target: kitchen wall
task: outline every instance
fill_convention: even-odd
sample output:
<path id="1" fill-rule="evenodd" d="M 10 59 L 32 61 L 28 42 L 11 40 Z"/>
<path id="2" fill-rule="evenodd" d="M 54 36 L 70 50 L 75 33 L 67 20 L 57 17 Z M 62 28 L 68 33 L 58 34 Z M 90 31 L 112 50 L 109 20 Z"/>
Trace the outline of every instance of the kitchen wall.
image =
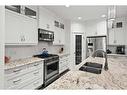
<path id="1" fill-rule="evenodd" d="M 0 89 L 4 89 L 4 25 L 5 21 L 4 23 L 5 19 L 4 21 L 5 14 L 4 16 L 5 9 L 4 11 L 4 6 L 0 6 Z"/>
<path id="2" fill-rule="evenodd" d="M 11 61 L 12 60 L 23 58 L 30 57 L 36 54 L 38 54 L 42 53 L 42 49 L 45 48 L 47 49 L 49 53 L 58 54 L 59 53 L 59 49 L 62 47 L 65 47 L 63 46 L 53 46 L 51 42 L 50 43 L 46 42 L 39 42 L 38 45 L 34 46 L 25 46 L 27 45 L 23 46 L 6 46 L 5 51 L 5 55 L 11 57 Z"/>
<path id="3" fill-rule="evenodd" d="M 42 53 L 42 49 L 45 48 L 47 49 L 49 53 L 55 54 L 59 54 L 60 47 L 61 49 L 63 46 L 64 50 L 63 53 L 70 53 L 70 21 L 66 20 L 65 21 L 65 44 L 64 46 L 60 45 L 53 45 L 52 42 L 39 42 L 38 45 L 32 45 L 34 46 L 26 45 L 19 45 L 15 46 L 17 45 L 13 46 L 15 45 L 11 46 L 5 46 L 5 55 L 11 57 L 11 61 L 12 60 L 23 58 L 30 57 L 36 54 L 38 54 Z M 62 36 L 61 34 L 60 36 Z"/>

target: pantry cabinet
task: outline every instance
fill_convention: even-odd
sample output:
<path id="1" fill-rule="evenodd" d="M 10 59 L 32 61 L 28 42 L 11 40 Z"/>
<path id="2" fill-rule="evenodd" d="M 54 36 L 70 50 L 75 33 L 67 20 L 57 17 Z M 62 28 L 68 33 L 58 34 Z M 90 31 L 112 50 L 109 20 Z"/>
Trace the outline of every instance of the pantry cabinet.
<path id="1" fill-rule="evenodd" d="M 6 45 L 25 45 L 23 44 L 27 45 L 25 44 L 30 45 L 34 45 L 38 43 L 38 39 L 37 24 L 37 19 L 31 18 L 22 14 L 17 13 L 9 10 L 7 8 L 5 11 L 5 41 Z"/>

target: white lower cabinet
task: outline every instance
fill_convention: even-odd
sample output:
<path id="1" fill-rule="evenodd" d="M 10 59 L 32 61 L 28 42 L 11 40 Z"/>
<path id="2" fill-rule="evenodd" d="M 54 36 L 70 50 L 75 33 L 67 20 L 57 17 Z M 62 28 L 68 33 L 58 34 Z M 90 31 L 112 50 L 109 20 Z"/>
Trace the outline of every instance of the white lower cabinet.
<path id="1" fill-rule="evenodd" d="M 23 65 L 23 66 L 10 69 L 5 70 L 5 89 L 35 89 L 42 85 L 43 83 L 43 61 L 38 61 L 40 62 L 35 62 L 27 65 Z"/>
<path id="2" fill-rule="evenodd" d="M 30 89 L 35 89 L 35 87 L 39 87 L 41 83 L 41 82 L 42 81 L 40 77 L 39 79 L 37 79 L 33 81 L 31 81 L 28 85 L 24 85 L 26 86 L 19 88 L 22 89 L 27 89 L 32 90 Z"/>
<path id="3" fill-rule="evenodd" d="M 69 69 L 69 55 L 62 55 L 64 56 L 60 56 L 59 67 L 59 73 L 61 73 L 68 69 Z"/>

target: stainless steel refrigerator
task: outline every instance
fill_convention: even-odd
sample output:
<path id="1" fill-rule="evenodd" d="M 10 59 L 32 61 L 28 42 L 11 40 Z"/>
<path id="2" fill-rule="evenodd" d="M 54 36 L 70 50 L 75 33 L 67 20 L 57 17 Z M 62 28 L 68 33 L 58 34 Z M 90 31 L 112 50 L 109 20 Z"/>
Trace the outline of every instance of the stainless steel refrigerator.
<path id="1" fill-rule="evenodd" d="M 87 53 L 86 51 L 86 57 L 88 57 L 92 55 L 96 50 L 102 50 L 106 52 L 107 48 L 107 37 L 105 36 L 87 36 L 86 41 L 86 47 L 87 51 L 86 49 Z M 99 56 L 101 57 L 101 53 Z"/>

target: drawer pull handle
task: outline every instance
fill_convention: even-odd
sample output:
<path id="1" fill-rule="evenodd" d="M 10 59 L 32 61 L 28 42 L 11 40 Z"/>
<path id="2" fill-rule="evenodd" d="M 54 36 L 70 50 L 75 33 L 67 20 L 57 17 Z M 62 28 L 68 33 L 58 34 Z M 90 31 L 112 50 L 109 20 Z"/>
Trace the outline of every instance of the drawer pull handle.
<path id="1" fill-rule="evenodd" d="M 34 64 L 34 66 L 38 66 L 40 64 Z"/>
<path id="2" fill-rule="evenodd" d="M 18 69 L 16 70 L 12 71 L 14 72 L 18 72 L 22 70 L 23 69 Z"/>
<path id="3" fill-rule="evenodd" d="M 40 82 L 36 82 L 32 85 L 36 85 Z"/>
<path id="4" fill-rule="evenodd" d="M 32 73 L 35 75 L 39 73 L 40 72 L 34 72 L 36 73 Z"/>
<path id="5" fill-rule="evenodd" d="M 13 83 L 16 83 L 22 80 L 20 79 L 13 81 Z"/>

